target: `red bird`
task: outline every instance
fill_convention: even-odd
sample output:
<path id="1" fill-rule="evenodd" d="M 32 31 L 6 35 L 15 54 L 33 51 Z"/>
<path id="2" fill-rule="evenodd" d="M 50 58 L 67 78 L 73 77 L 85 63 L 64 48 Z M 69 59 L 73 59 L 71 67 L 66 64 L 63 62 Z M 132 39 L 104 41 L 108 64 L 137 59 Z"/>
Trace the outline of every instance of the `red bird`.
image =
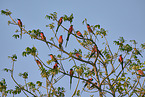
<path id="1" fill-rule="evenodd" d="M 75 32 L 77 33 L 77 35 L 83 38 L 84 38 L 80 31 Z"/>
<path id="2" fill-rule="evenodd" d="M 119 61 L 122 66 L 122 71 L 123 69 L 123 60 L 122 55 L 120 55 L 118 61 L 119 59 Z"/>
<path id="3" fill-rule="evenodd" d="M 57 63 L 58 64 L 59 64 L 56 58 L 51 54 L 49 54 L 49 55 L 53 61 Z"/>
<path id="4" fill-rule="evenodd" d="M 87 24 L 87 26 L 88 32 L 94 33 L 93 32 L 89 24 Z"/>
<path id="5" fill-rule="evenodd" d="M 72 77 L 74 73 L 73 69 L 71 67 L 70 72 L 70 88 L 71 90 L 72 78 Z"/>
<path id="6" fill-rule="evenodd" d="M 140 69 L 138 69 L 138 74 L 141 76 L 145 76 L 144 72 Z"/>
<path id="7" fill-rule="evenodd" d="M 58 66 L 56 62 L 54 66 L 53 65 L 53 70 L 54 70 L 52 74 L 51 81 L 52 82 L 54 76 L 57 72 L 56 73 Z"/>
<path id="8" fill-rule="evenodd" d="M 88 81 L 92 81 L 94 80 L 91 78 L 90 78 L 88 80 L 84 86 L 84 88 L 88 85 L 91 83 L 89 82 Z"/>
<path id="9" fill-rule="evenodd" d="M 73 25 L 71 25 L 69 29 L 67 39 L 66 38 L 66 43 L 65 48 L 67 45 L 68 40 L 69 42 L 69 37 L 73 30 Z"/>
<path id="10" fill-rule="evenodd" d="M 59 38 L 58 43 L 59 41 L 59 48 L 63 49 L 62 48 L 62 45 L 63 41 L 62 34 Z"/>
<path id="11" fill-rule="evenodd" d="M 49 49 L 50 49 L 50 48 L 47 42 L 46 41 L 46 37 L 45 37 L 43 32 L 40 32 L 41 40 L 45 41 Z"/>
<path id="12" fill-rule="evenodd" d="M 43 32 L 41 32 L 40 35 L 42 40 L 46 41 L 46 37 L 45 37 Z"/>
<path id="13" fill-rule="evenodd" d="M 58 26 L 56 30 L 56 35 L 59 28 L 62 23 L 62 21 L 63 17 L 61 17 L 58 22 Z"/>
<path id="14" fill-rule="evenodd" d="M 91 54 L 88 60 L 89 62 L 89 60 L 95 53 L 96 51 L 97 53 L 97 49 L 96 44 L 92 49 Z"/>
<path id="15" fill-rule="evenodd" d="M 22 39 L 22 23 L 20 19 L 16 19 L 18 20 L 18 24 L 20 28 L 21 32 L 20 36 L 21 36 Z"/>
<path id="16" fill-rule="evenodd" d="M 42 66 L 41 62 L 38 60 L 36 60 L 37 65 Z"/>
<path id="17" fill-rule="evenodd" d="M 76 57 L 80 59 L 82 59 L 81 55 L 79 53 L 75 52 Z"/>
<path id="18" fill-rule="evenodd" d="M 58 66 L 56 62 L 55 65 L 54 64 L 53 69 L 57 69 Z"/>
<path id="19" fill-rule="evenodd" d="M 96 34 L 94 34 L 92 29 L 91 28 L 89 24 L 87 24 L 87 26 L 88 32 L 92 33 L 96 38 L 98 41 L 97 36 L 94 35 Z"/>

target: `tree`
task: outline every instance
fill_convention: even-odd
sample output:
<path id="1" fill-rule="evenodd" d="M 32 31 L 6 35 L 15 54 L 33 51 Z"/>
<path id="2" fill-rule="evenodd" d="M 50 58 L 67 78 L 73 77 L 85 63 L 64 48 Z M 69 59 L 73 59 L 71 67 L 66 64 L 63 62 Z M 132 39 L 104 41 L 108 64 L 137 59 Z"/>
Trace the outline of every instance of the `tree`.
<path id="1" fill-rule="evenodd" d="M 26 83 L 23 85 L 18 83 L 14 77 L 13 74 L 15 62 L 18 60 L 16 54 L 8 57 L 12 59 L 12 69 L 5 68 L 4 71 L 11 73 L 11 77 L 16 84 L 16 88 L 8 90 L 7 85 L 5 79 L 2 79 L 0 83 L 0 92 L 2 93 L 2 97 L 8 94 L 12 94 L 14 95 L 22 93 L 27 96 L 30 95 L 37 97 L 38 96 L 42 97 L 43 96 L 49 96 L 47 97 L 55 96 L 59 97 L 60 96 L 64 97 L 66 92 L 65 87 L 59 87 L 54 85 L 59 82 L 61 78 L 62 80 L 64 76 L 70 76 L 70 90 L 71 88 L 71 83 L 74 78 L 78 80 L 78 82 L 72 96 L 80 96 L 84 92 L 89 92 L 87 93 L 93 92 L 98 93 L 100 97 L 110 95 L 114 97 L 119 95 L 120 96 L 129 96 L 135 95 L 140 97 L 145 95 L 145 84 L 144 86 L 145 78 L 144 80 L 145 75 L 144 73 L 145 69 L 143 69 L 145 62 L 141 62 L 139 58 L 142 57 L 141 53 L 145 48 L 145 43 L 141 44 L 141 48 L 136 47 L 137 42 L 134 40 L 130 40 L 128 44 L 122 36 L 117 40 L 112 42 L 118 47 L 118 51 L 113 53 L 106 37 L 108 33 L 105 29 L 100 27 L 100 25 L 89 25 L 86 18 L 82 23 L 86 26 L 87 30 L 82 34 L 80 31 L 73 28 L 76 25 L 72 25 L 73 19 L 73 13 L 69 16 L 65 15 L 60 17 L 59 19 L 56 12 L 49 14 L 51 15 L 46 15 L 46 18 L 55 22 L 50 24 L 45 26 L 50 28 L 54 34 L 54 37 L 46 37 L 45 34 L 38 29 L 36 30 L 28 31 L 14 19 L 11 16 L 11 12 L 8 10 L 1 10 L 1 14 L 5 14 L 5 15 L 10 17 L 11 21 L 8 21 L 8 24 L 16 25 L 21 29 L 15 32 L 23 32 L 19 34 L 14 34 L 13 37 L 17 39 L 21 36 L 25 34 L 29 35 L 33 39 L 41 41 L 45 43 L 50 51 L 51 52 L 52 47 L 58 49 L 61 54 L 56 55 L 51 53 L 48 55 L 52 58 L 47 61 L 47 65 L 46 63 L 40 59 L 37 48 L 33 46 L 32 48 L 28 47 L 22 52 L 22 56 L 27 57 L 29 55 L 33 56 L 40 71 L 41 77 L 46 79 L 46 82 L 36 81 L 36 84 L 32 82 L 26 82 L 26 79 L 28 79 L 28 74 L 29 73 L 25 72 L 18 75 L 23 78 Z M 62 45 L 66 43 L 66 47 L 70 40 L 69 37 L 72 37 L 77 40 L 80 45 L 81 49 L 77 49 L 73 46 L 71 47 L 75 49 L 73 51 L 65 50 L 65 46 Z M 72 67 L 69 68 L 69 70 L 65 70 L 64 65 L 65 67 L 64 61 L 69 59 L 69 63 L 73 63 Z M 68 34 L 68 37 L 66 39 L 62 36 L 58 36 L 59 30 L 60 28 L 64 29 L 65 34 Z M 100 49 L 96 42 L 101 42 L 104 47 L 103 49 Z M 78 90 L 78 86 L 81 81 L 85 86 Z M 46 93 L 41 93 L 40 87 L 44 87 L 46 89 Z M 62 24 L 65 22 L 69 24 L 69 29 Z M 100 36 L 105 41 L 103 42 L 99 41 Z M 56 23 L 57 27 L 55 29 L 55 24 Z M 81 52 L 85 50 L 87 52 Z M 66 56 L 62 56 L 63 53 Z M 45 82 L 46 86 L 43 85 Z M 53 65 L 53 67 L 50 66 Z"/>

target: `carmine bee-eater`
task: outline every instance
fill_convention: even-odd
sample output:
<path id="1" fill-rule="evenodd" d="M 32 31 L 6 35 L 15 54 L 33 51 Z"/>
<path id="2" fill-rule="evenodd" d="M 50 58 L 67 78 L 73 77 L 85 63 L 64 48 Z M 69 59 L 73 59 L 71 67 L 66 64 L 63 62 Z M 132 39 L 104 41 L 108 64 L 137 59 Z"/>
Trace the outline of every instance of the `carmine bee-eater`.
<path id="1" fill-rule="evenodd" d="M 16 19 L 18 20 L 18 24 L 20 28 L 21 34 L 20 35 L 22 39 L 22 30 L 21 26 L 22 28 L 22 23 L 20 19 Z"/>
<path id="2" fill-rule="evenodd" d="M 63 49 L 62 48 L 63 39 L 62 34 L 59 38 L 58 43 L 59 41 L 59 48 Z"/>
<path id="3" fill-rule="evenodd" d="M 134 47 L 135 53 L 135 54 L 139 54 L 142 58 L 143 57 L 139 51 L 135 48 Z"/>
<path id="4" fill-rule="evenodd" d="M 49 49 L 50 49 L 50 48 L 47 42 L 46 41 L 46 37 L 45 37 L 43 32 L 40 32 L 41 40 L 45 41 Z"/>
<path id="5" fill-rule="evenodd" d="M 84 38 L 80 31 L 75 32 L 78 33 L 76 34 L 82 38 Z"/>
<path id="6" fill-rule="evenodd" d="M 56 58 L 51 54 L 49 54 L 49 55 L 53 61 L 57 63 L 58 64 L 59 64 Z"/>
<path id="7" fill-rule="evenodd" d="M 53 65 L 53 70 L 54 70 L 52 74 L 51 81 L 52 83 L 53 78 L 56 73 L 56 71 L 58 67 L 57 63 L 55 63 L 54 67 Z"/>
<path id="8" fill-rule="evenodd" d="M 87 82 L 89 81 L 93 81 L 92 77 L 91 79 L 90 77 L 88 80 L 84 86 L 84 88 L 88 85 L 90 85 L 90 82 Z"/>
<path id="9" fill-rule="evenodd" d="M 72 78 L 72 77 L 74 73 L 73 69 L 71 67 L 70 72 L 70 88 L 71 90 Z"/>
<path id="10" fill-rule="evenodd" d="M 118 60 L 122 66 L 122 71 L 123 69 L 123 60 L 122 55 L 120 55 Z"/>
<path id="11" fill-rule="evenodd" d="M 56 35 L 59 28 L 62 23 L 63 16 L 62 18 L 61 16 L 58 22 L 58 26 L 56 30 Z"/>
<path id="12" fill-rule="evenodd" d="M 96 45 L 92 48 L 91 53 L 91 54 L 88 60 L 89 62 L 89 60 L 95 53 L 96 51 L 97 53 L 97 49 Z"/>
<path id="13" fill-rule="evenodd" d="M 140 69 L 138 69 L 138 73 L 139 75 L 144 77 L 145 76 L 144 72 Z"/>
<path id="14" fill-rule="evenodd" d="M 53 69 L 57 69 L 58 66 L 56 62 L 55 65 L 54 64 Z"/>
<path id="15" fill-rule="evenodd" d="M 93 32 L 93 31 L 88 23 L 87 26 L 88 32 L 94 33 Z"/>
<path id="16" fill-rule="evenodd" d="M 69 40 L 69 37 L 73 30 L 73 25 L 71 25 L 69 29 L 68 34 L 66 41 L 66 43 L 65 47 L 66 47 Z"/>
<path id="17" fill-rule="evenodd" d="M 87 24 L 87 26 L 88 32 L 93 33 L 93 32 L 89 24 Z"/>
<path id="18" fill-rule="evenodd" d="M 75 52 L 75 54 L 77 58 L 82 59 L 81 55 L 77 52 Z"/>
<path id="19" fill-rule="evenodd" d="M 91 57 L 95 54 L 95 52 L 92 48 L 91 53 L 91 54 L 88 60 L 89 61 Z"/>
<path id="20" fill-rule="evenodd" d="M 87 24 L 87 26 L 88 32 L 92 33 L 96 38 L 98 41 L 97 36 L 95 36 L 95 35 L 89 24 Z"/>
<path id="21" fill-rule="evenodd" d="M 46 37 L 45 37 L 43 32 L 41 32 L 40 35 L 42 40 L 46 41 Z"/>
<path id="22" fill-rule="evenodd" d="M 42 68 L 42 66 L 41 62 L 37 59 L 36 61 L 37 65 L 41 66 Z"/>

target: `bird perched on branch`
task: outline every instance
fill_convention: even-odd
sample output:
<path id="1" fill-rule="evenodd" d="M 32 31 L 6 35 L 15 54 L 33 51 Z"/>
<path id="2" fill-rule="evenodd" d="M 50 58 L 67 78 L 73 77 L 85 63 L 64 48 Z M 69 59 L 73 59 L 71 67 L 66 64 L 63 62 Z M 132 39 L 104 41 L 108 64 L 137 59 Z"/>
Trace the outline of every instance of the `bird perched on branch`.
<path id="1" fill-rule="evenodd" d="M 58 67 L 57 63 L 55 63 L 55 66 L 54 64 L 53 69 L 57 69 Z"/>
<path id="2" fill-rule="evenodd" d="M 66 38 L 66 43 L 65 47 L 66 47 L 69 40 L 70 34 L 72 34 L 73 29 L 73 25 L 71 25 L 68 31 L 67 40 Z"/>
<path id="3" fill-rule="evenodd" d="M 119 61 L 122 67 L 122 71 L 123 69 L 123 62 L 122 53 L 119 57 L 118 61 Z"/>
<path id="4" fill-rule="evenodd" d="M 89 32 L 94 34 L 92 29 L 91 28 L 89 24 L 87 24 L 88 33 Z"/>
<path id="5" fill-rule="evenodd" d="M 82 59 L 81 55 L 77 52 L 75 52 L 75 54 L 77 58 Z"/>
<path id="6" fill-rule="evenodd" d="M 71 90 L 72 78 L 72 77 L 74 73 L 73 69 L 71 67 L 70 72 L 70 88 Z"/>
<path id="7" fill-rule="evenodd" d="M 92 33 L 95 37 L 98 41 L 97 37 L 91 28 L 89 24 L 87 24 L 87 28 L 88 32 Z"/>
<path id="8" fill-rule="evenodd" d="M 63 17 L 60 17 L 60 18 L 58 22 L 58 26 L 56 30 L 56 35 L 59 28 L 62 23 L 63 19 Z"/>
<path id="9" fill-rule="evenodd" d="M 45 41 L 46 41 L 46 37 L 45 37 L 43 32 L 40 32 L 41 39 Z"/>
<path id="10" fill-rule="evenodd" d="M 63 38 L 61 34 L 58 41 L 59 43 L 59 48 L 63 49 L 62 48 Z"/>
<path id="11" fill-rule="evenodd" d="M 49 54 L 49 55 L 53 61 L 57 63 L 58 64 L 59 64 L 56 58 L 51 54 Z"/>
<path id="12" fill-rule="evenodd" d="M 22 23 L 20 19 L 16 19 L 18 20 L 18 24 L 20 28 L 21 34 L 20 35 L 21 37 L 19 38 L 22 38 Z"/>
<path id="13" fill-rule="evenodd" d="M 45 41 L 49 49 L 50 49 L 50 48 L 47 42 L 46 41 L 46 37 L 45 37 L 43 32 L 40 32 L 41 40 Z"/>
<path id="14" fill-rule="evenodd" d="M 52 77 L 51 78 L 51 82 L 52 82 L 54 75 L 58 73 L 57 70 L 58 66 L 56 62 L 54 66 L 53 65 Z"/>
<path id="15" fill-rule="evenodd" d="M 37 65 L 41 66 L 42 68 L 42 66 L 41 62 L 37 59 L 36 61 Z"/>
<path id="16" fill-rule="evenodd" d="M 77 31 L 76 34 L 82 38 L 84 38 L 80 31 Z"/>
<path id="17" fill-rule="evenodd" d="M 95 54 L 96 51 L 97 53 L 97 49 L 96 45 L 92 48 L 91 53 L 91 54 L 88 60 L 89 61 L 91 57 Z"/>
<path id="18" fill-rule="evenodd" d="M 138 74 L 143 77 L 145 77 L 145 76 L 144 72 L 140 69 L 138 69 Z"/>

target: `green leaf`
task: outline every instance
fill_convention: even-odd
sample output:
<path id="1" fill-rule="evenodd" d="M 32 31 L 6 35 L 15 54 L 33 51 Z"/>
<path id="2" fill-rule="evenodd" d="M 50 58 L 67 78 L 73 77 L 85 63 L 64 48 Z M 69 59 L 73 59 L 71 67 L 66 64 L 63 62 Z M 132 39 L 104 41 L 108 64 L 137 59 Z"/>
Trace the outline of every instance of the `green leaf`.
<path id="1" fill-rule="evenodd" d="M 50 24 L 49 25 L 50 29 L 53 29 L 54 27 L 54 23 Z"/>
<path id="2" fill-rule="evenodd" d="M 141 48 L 145 49 L 145 43 L 143 44 L 141 44 Z"/>
<path id="3" fill-rule="evenodd" d="M 121 42 L 119 43 L 124 43 L 125 41 L 123 37 L 120 37 L 118 40 Z"/>
<path id="4" fill-rule="evenodd" d="M 14 55 L 10 56 L 7 57 L 10 58 L 13 60 L 11 61 L 16 61 L 17 57 L 15 53 Z"/>
<path id="5" fill-rule="evenodd" d="M 77 91 L 77 96 L 80 96 L 80 90 Z"/>
<path id="6" fill-rule="evenodd" d="M 26 58 L 26 54 L 25 50 L 22 54 L 23 58 L 25 56 Z"/>
<path id="7" fill-rule="evenodd" d="M 100 25 L 98 24 L 99 25 L 95 25 L 93 28 L 95 29 L 96 28 L 100 29 Z"/>
<path id="8" fill-rule="evenodd" d="M 44 17 L 50 19 L 48 20 L 52 19 L 52 16 L 47 15 Z"/>
<path id="9" fill-rule="evenodd" d="M 17 59 L 17 57 L 15 53 L 13 56 L 14 59 Z"/>
<path id="10" fill-rule="evenodd" d="M 14 34 L 12 37 L 16 38 L 15 39 L 19 38 L 19 35 L 18 34 Z"/>
<path id="11" fill-rule="evenodd" d="M 7 72 L 12 71 L 10 69 L 4 68 L 3 70 Z"/>
<path id="12" fill-rule="evenodd" d="M 42 86 L 42 82 L 38 81 L 35 83 L 38 84 L 39 87 Z"/>
<path id="13" fill-rule="evenodd" d="M 1 10 L 1 14 L 4 15 L 6 15 L 7 16 L 12 14 L 12 12 L 10 12 L 7 8 L 4 12 L 4 10 Z"/>
<path id="14" fill-rule="evenodd" d="M 136 44 L 138 43 L 134 40 L 131 40 L 129 41 L 134 43 L 132 44 Z"/>

